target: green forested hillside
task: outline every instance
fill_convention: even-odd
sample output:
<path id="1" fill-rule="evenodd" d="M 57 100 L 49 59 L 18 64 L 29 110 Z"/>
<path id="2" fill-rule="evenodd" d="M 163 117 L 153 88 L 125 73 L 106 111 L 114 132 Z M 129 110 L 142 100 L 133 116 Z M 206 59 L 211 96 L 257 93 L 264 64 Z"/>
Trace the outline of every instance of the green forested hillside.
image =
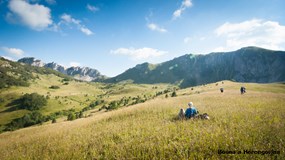
<path id="1" fill-rule="evenodd" d="M 210 83 L 223 80 L 231 80 L 239 82 L 251 82 L 264 83 L 285 81 L 285 51 L 275 51 L 254 47 L 246 47 L 233 52 L 212 53 L 205 55 L 200 55 L 188 54 L 163 63 L 154 65 L 147 63 L 140 64 L 115 77 L 103 81 L 112 83 L 127 80 L 131 80 L 135 83 L 151 84 L 156 83 L 166 83 L 177 84 L 181 87 L 186 87 Z"/>
<path id="2" fill-rule="evenodd" d="M 5 58 L 0 57 L 0 89 L 3 88 L 7 88 L 11 86 L 29 86 L 29 80 L 35 79 L 36 78 L 33 73 L 40 74 L 53 74 L 60 77 L 68 79 L 70 79 L 71 78 L 67 76 L 58 72 L 54 71 L 50 69 L 39 67 L 34 67 L 32 66 L 19 63 L 4 59 Z"/>

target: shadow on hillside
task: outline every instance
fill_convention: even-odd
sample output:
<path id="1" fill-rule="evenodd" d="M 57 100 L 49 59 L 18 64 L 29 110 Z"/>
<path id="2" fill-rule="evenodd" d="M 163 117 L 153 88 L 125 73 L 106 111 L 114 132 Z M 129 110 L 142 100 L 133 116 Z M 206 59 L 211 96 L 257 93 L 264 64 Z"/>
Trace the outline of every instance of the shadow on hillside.
<path id="1" fill-rule="evenodd" d="M 0 112 L 1 113 L 12 112 L 13 111 L 20 110 L 15 106 L 11 107 L 10 107 L 5 110 Z"/>
<path id="2" fill-rule="evenodd" d="M 1 113 L 10 112 L 14 111 L 19 110 L 21 109 L 20 102 L 20 101 L 21 100 L 18 99 L 14 100 L 11 102 L 5 105 L 5 106 L 7 109 L 3 111 L 0 112 Z"/>

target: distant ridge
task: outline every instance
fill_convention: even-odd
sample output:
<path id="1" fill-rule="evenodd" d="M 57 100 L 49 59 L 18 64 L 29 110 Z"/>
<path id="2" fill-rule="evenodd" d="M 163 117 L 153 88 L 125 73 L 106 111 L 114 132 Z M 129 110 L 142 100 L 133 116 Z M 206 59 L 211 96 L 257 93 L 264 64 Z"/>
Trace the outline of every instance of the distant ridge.
<path id="1" fill-rule="evenodd" d="M 210 83 L 222 80 L 231 80 L 241 82 L 251 82 L 264 83 L 285 81 L 285 51 L 275 51 L 251 46 L 242 48 L 236 51 L 228 52 L 214 52 L 206 55 L 188 54 L 175 58 L 172 60 L 158 64 L 153 64 L 147 63 L 139 64 L 134 67 L 127 70 L 123 73 L 115 77 L 104 80 L 103 82 L 114 83 L 129 80 L 133 81 L 135 83 L 145 83 L 149 84 L 158 83 L 168 83 L 177 84 L 181 87 L 186 87 L 209 83 Z"/>
<path id="2" fill-rule="evenodd" d="M 87 67 L 71 67 L 67 68 L 54 62 L 49 63 L 45 63 L 40 60 L 36 59 L 33 57 L 24 57 L 26 58 L 19 59 L 18 62 L 28 64 L 33 66 L 50 68 L 57 71 L 62 73 L 73 77 L 76 79 L 86 81 L 92 81 L 98 79 L 104 79 L 107 77 L 103 75 L 98 71 L 98 70 Z"/>

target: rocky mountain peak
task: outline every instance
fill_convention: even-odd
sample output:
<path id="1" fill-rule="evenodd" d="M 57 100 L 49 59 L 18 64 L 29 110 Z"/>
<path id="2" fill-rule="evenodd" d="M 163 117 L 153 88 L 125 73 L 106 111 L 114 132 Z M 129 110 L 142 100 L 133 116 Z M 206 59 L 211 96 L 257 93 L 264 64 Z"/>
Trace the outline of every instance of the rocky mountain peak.
<path id="1" fill-rule="evenodd" d="M 72 76 L 77 79 L 87 81 L 92 81 L 97 79 L 107 77 L 101 74 L 98 70 L 87 67 L 78 67 L 80 66 L 71 67 L 67 68 L 61 65 L 54 62 L 44 64 L 41 60 L 36 59 L 33 57 L 24 57 L 26 58 L 19 59 L 18 62 L 19 62 L 31 65 L 33 66 L 50 68 L 57 71 L 67 75 Z"/>
<path id="2" fill-rule="evenodd" d="M 28 64 L 33 66 L 42 67 L 46 64 L 44 63 L 40 60 L 36 59 L 33 57 L 26 57 L 24 58 L 23 58 L 19 60 L 18 61 L 18 62 Z"/>

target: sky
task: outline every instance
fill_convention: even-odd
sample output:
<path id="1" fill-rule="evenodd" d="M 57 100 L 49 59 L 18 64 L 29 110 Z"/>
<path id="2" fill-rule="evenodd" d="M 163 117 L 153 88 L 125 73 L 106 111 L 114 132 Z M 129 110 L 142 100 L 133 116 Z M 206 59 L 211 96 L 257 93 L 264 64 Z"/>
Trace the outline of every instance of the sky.
<path id="1" fill-rule="evenodd" d="M 159 63 L 187 54 L 204 54 L 215 52 L 233 51 L 246 46 L 255 46 L 275 50 L 285 50 L 285 0 L 0 0 L 0 56 L 13 60 L 17 60 L 24 57 L 34 57 L 45 62 L 55 62 L 67 67 L 74 66 L 90 67 L 97 69 L 104 75 L 115 76 L 136 65 L 144 62 Z"/>

